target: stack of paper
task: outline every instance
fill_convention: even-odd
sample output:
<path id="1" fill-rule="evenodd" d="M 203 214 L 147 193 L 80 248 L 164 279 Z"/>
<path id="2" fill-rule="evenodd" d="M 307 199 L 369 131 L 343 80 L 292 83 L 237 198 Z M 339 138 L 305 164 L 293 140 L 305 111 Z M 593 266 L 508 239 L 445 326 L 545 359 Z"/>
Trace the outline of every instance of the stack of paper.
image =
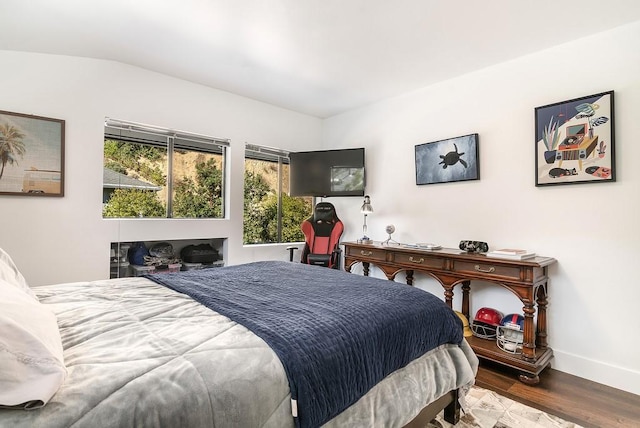
<path id="1" fill-rule="evenodd" d="M 437 244 L 429 243 L 417 243 L 415 244 L 402 244 L 402 246 L 408 248 L 412 248 L 424 250 L 439 250 L 443 247 Z"/>
<path id="2" fill-rule="evenodd" d="M 503 249 L 495 250 L 485 253 L 487 257 L 502 258 L 508 259 L 521 260 L 533 258 L 536 256 L 536 253 L 523 249 L 512 249 L 507 248 Z"/>
<path id="3" fill-rule="evenodd" d="M 417 243 L 416 246 L 423 249 L 434 250 L 438 250 L 442 248 L 441 245 L 436 244 L 432 243 Z"/>

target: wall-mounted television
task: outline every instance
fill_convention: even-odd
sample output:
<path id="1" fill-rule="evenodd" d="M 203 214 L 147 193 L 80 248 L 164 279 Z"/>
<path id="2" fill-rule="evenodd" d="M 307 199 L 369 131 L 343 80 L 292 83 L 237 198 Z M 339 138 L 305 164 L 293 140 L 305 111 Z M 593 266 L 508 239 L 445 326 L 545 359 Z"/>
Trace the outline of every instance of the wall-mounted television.
<path id="1" fill-rule="evenodd" d="M 295 152 L 289 153 L 290 165 L 290 190 L 291 196 L 309 196 L 324 197 L 347 196 L 365 196 L 365 151 L 363 147 L 353 149 L 347 149 Z"/>

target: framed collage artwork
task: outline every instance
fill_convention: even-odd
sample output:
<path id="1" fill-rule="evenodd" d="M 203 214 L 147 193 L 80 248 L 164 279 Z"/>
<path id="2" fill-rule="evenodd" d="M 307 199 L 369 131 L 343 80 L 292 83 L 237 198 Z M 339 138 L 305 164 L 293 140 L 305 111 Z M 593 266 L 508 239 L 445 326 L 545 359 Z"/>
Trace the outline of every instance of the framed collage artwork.
<path id="1" fill-rule="evenodd" d="M 540 186 L 603 182 L 611 182 L 616 181 L 614 123 L 614 92 L 610 91 L 538 107 L 535 110 L 535 185 Z"/>

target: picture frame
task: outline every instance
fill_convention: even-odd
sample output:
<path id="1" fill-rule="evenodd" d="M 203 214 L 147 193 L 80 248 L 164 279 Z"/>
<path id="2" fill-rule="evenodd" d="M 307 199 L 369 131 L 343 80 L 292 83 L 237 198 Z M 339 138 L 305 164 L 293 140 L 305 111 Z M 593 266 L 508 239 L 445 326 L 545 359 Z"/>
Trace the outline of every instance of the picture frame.
<path id="1" fill-rule="evenodd" d="M 535 108 L 535 186 L 541 186 L 610 182 L 616 182 L 614 115 L 614 91 L 608 91 L 547 105 Z"/>
<path id="2" fill-rule="evenodd" d="M 480 180 L 479 155 L 479 134 L 475 133 L 416 145 L 415 152 L 416 185 L 421 185 L 476 180 Z"/>
<path id="3" fill-rule="evenodd" d="M 0 195 L 33 196 L 49 196 L 60 197 L 64 196 L 64 186 L 65 120 L 5 111 L 0 111 Z"/>

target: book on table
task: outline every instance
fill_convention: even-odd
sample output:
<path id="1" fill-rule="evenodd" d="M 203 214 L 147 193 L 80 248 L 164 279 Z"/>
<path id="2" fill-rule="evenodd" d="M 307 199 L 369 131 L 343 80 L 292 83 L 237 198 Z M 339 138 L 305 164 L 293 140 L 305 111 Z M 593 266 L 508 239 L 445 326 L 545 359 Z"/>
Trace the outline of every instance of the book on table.
<path id="1" fill-rule="evenodd" d="M 438 250 L 442 249 L 442 246 L 437 244 L 431 243 L 417 243 L 415 244 L 400 244 L 404 247 L 408 248 L 412 248 L 426 250 Z"/>
<path id="2" fill-rule="evenodd" d="M 536 253 L 523 249 L 509 249 L 505 248 L 491 251 L 486 253 L 487 258 L 488 257 L 503 258 L 507 259 L 522 260 L 536 257 Z"/>
<path id="3" fill-rule="evenodd" d="M 526 254 L 530 252 L 524 249 L 507 248 L 503 248 L 501 249 L 493 250 L 492 252 L 496 254 L 513 255 L 517 255 Z"/>

